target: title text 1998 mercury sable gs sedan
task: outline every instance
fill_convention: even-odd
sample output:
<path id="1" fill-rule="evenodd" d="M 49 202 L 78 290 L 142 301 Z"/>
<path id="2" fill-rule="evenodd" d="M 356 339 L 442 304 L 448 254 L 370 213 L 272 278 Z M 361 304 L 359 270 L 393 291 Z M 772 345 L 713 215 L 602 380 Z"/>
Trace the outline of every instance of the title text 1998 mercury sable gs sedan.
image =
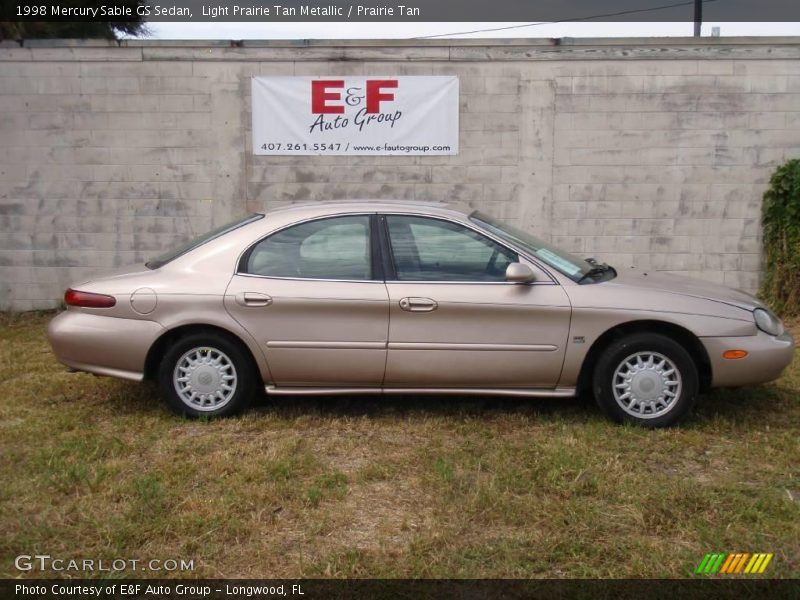
<path id="1" fill-rule="evenodd" d="M 793 340 L 770 309 L 748 294 L 696 280 L 633 270 L 623 271 L 560 251 L 526 233 L 483 214 L 441 205 L 372 201 L 296 207 L 248 217 L 203 236 L 144 265 L 74 286 L 65 293 L 67 308 L 49 325 L 49 338 L 59 360 L 73 369 L 134 380 L 157 379 L 163 397 L 175 411 L 191 416 L 232 414 L 244 408 L 262 384 L 270 394 L 393 393 L 483 393 L 522 396 L 572 396 L 589 388 L 612 419 L 655 427 L 671 425 L 689 413 L 699 391 L 712 387 L 756 384 L 776 379 L 793 358 Z"/>

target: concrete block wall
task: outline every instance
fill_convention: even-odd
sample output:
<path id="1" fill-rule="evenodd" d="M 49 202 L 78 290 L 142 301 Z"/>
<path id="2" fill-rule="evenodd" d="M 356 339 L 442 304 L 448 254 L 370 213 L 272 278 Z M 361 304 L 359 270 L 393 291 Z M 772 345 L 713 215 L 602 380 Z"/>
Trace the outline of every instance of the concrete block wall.
<path id="1" fill-rule="evenodd" d="M 55 41 L 0 45 L 0 310 L 30 310 L 57 306 L 65 286 L 98 271 L 144 260 L 187 238 L 244 213 L 295 203 L 343 198 L 394 198 L 459 201 L 497 215 L 577 253 L 614 264 L 681 273 L 754 291 L 760 278 L 759 223 L 761 196 L 776 165 L 800 154 L 800 38 L 673 39 L 630 40 L 521 40 L 274 42 L 180 42 L 130 41 L 117 45 Z M 403 75 L 453 74 L 460 78 L 460 155 L 431 157 L 254 157 L 250 150 L 250 77 L 257 75 L 345 75 L 350 74 Z"/>

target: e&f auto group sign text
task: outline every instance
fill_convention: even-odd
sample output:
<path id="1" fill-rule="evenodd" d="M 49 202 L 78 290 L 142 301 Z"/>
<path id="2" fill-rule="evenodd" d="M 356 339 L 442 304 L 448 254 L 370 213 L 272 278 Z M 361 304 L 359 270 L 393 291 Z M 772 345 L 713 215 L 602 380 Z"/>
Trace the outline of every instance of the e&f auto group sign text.
<path id="1" fill-rule="evenodd" d="M 253 153 L 259 155 L 449 155 L 458 153 L 458 119 L 459 115 L 458 78 L 451 76 L 382 76 L 360 77 L 255 77 L 252 81 Z"/>

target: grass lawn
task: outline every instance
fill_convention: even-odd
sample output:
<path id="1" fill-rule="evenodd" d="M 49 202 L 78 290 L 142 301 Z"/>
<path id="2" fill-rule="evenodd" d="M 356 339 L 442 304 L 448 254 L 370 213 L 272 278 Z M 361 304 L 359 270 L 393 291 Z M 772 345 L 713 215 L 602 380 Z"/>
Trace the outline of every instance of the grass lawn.
<path id="1" fill-rule="evenodd" d="M 215 577 L 689 577 L 707 552 L 771 552 L 776 554 L 764 576 L 799 577 L 800 568 L 800 355 L 780 381 L 766 386 L 701 396 L 695 417 L 678 429 L 655 431 L 613 425 L 587 401 L 465 398 L 376 397 L 261 400 L 243 417 L 207 422 L 187 421 L 169 414 L 150 386 L 67 372 L 54 359 L 45 338 L 45 326 L 52 314 L 0 315 L 0 577 L 20 577 L 12 562 L 18 554 L 46 554 L 62 558 L 194 559 L 194 572 L 174 575 Z"/>

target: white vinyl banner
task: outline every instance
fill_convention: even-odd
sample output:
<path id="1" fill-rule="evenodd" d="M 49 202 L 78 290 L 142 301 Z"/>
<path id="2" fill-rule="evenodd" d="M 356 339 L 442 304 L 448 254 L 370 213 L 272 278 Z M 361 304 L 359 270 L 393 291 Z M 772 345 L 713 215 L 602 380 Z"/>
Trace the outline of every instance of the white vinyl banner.
<path id="1" fill-rule="evenodd" d="M 252 81 L 252 126 L 253 152 L 257 155 L 453 155 L 458 153 L 458 133 L 459 113 L 458 78 L 453 76 L 330 76 L 326 77 L 254 77 Z"/>

